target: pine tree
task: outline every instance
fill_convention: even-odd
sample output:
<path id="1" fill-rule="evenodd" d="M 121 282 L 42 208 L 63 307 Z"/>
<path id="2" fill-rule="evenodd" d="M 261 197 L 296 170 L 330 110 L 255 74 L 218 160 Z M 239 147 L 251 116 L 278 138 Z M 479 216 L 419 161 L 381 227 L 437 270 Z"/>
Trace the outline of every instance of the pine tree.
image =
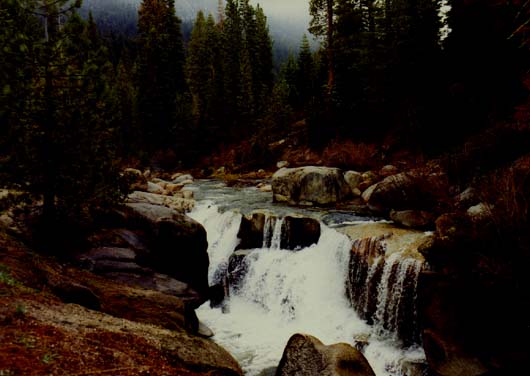
<path id="1" fill-rule="evenodd" d="M 333 90 L 335 82 L 334 48 L 335 26 L 335 16 L 334 12 L 335 8 L 335 0 L 310 0 L 310 13 L 312 17 L 309 30 L 310 32 L 316 36 L 325 38 L 325 45 L 328 68 L 328 80 L 327 82 L 328 94 L 331 94 Z"/>
<path id="2" fill-rule="evenodd" d="M 183 71 L 184 57 L 182 37 L 180 28 L 181 22 L 175 14 L 174 0 L 143 0 L 139 9 L 138 30 L 138 57 L 137 76 L 138 88 L 138 114 L 141 128 L 147 143 L 146 147 L 149 152 L 174 146 L 177 135 L 177 127 L 183 124 L 177 125 L 177 93 L 184 91 L 184 75 Z"/>
<path id="3" fill-rule="evenodd" d="M 108 57 L 92 21 L 86 23 L 74 13 L 79 2 L 56 1 L 24 2 L 24 11 L 10 21 L 17 25 L 22 24 L 25 19 L 31 19 L 30 24 L 39 25 L 36 29 L 38 37 L 30 39 L 26 49 L 21 50 L 17 57 L 29 64 L 30 69 L 26 70 L 25 79 L 30 93 L 18 98 L 17 118 L 10 120 L 13 133 L 13 148 L 9 151 L 11 159 L 10 183 L 21 183 L 24 188 L 43 198 L 43 209 L 44 223 L 50 226 L 59 218 L 70 218 L 79 221 L 84 214 L 89 215 L 92 209 L 118 199 L 119 194 L 114 183 L 116 178 L 112 154 L 112 130 L 108 127 L 110 116 L 107 104 L 109 68 Z"/>

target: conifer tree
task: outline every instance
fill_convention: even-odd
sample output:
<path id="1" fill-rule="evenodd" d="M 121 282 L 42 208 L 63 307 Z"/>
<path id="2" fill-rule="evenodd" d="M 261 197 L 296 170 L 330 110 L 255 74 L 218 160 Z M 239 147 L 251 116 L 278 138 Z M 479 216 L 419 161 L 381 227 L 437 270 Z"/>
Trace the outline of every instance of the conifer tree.
<path id="1" fill-rule="evenodd" d="M 92 20 L 86 23 L 74 13 L 80 2 L 58 1 L 22 2 L 23 10 L 8 21 L 18 26 L 27 21 L 35 27 L 35 38 L 24 38 L 28 45 L 15 56 L 27 65 L 24 78 L 29 90 L 28 94 L 18 97 L 17 117 L 10 119 L 13 145 L 10 151 L 10 184 L 18 183 L 31 192 L 43 198 L 44 223 L 52 225 L 56 219 L 70 217 L 80 221 L 80 215 L 90 214 L 90 210 L 118 198 L 118 193 L 114 184 L 115 177 L 112 150 L 112 132 L 108 126 L 109 117 L 108 106 L 108 58 Z"/>
<path id="2" fill-rule="evenodd" d="M 184 75 L 183 71 L 184 57 L 182 37 L 180 28 L 181 22 L 175 14 L 174 0 L 143 0 L 139 8 L 138 29 L 138 63 L 137 67 L 138 97 L 138 115 L 141 128 L 147 143 L 146 147 L 151 152 L 159 149 L 168 148 L 174 145 L 177 131 L 177 93 L 184 91 Z"/>

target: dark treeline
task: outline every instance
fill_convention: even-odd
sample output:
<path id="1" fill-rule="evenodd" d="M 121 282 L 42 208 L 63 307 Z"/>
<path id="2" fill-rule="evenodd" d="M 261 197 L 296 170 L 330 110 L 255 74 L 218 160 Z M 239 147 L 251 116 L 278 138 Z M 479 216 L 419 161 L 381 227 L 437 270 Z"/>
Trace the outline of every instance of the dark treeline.
<path id="1" fill-rule="evenodd" d="M 522 81 L 529 68 L 526 36 L 529 14 L 527 2 L 490 0 L 478 1 L 451 0 L 446 22 L 451 31 L 447 38 L 442 38 L 439 0 L 310 0 L 312 34 L 322 40 L 322 49 L 312 52 L 308 38 L 304 36 L 297 54 L 288 58 L 278 74 L 273 74 L 273 46 L 263 9 L 244 0 L 226 0 L 215 15 L 198 14 L 186 44 L 173 0 L 145 0 L 140 4 L 136 33 L 114 30 L 102 36 L 90 14 L 84 19 L 77 15 L 81 0 L 2 0 L 0 7 L 0 175 L 3 185 L 15 185 L 43 197 L 45 210 L 52 217 L 62 210 L 77 214 L 119 199 L 117 171 L 122 162 L 132 161 L 157 168 L 178 168 L 190 165 L 219 148 L 238 143 L 248 144 L 248 152 L 239 162 L 253 167 L 272 163 L 267 146 L 292 123 L 305 118 L 313 147 L 321 147 L 336 139 L 395 143 L 430 152 L 442 152 L 469 134 L 509 117 L 513 108 L 527 96 Z"/>

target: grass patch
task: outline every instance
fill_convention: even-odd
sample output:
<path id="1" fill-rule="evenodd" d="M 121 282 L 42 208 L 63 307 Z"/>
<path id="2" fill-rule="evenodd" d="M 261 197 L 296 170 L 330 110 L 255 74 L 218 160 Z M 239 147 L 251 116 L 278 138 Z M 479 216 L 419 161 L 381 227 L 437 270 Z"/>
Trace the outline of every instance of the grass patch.
<path id="1" fill-rule="evenodd" d="M 0 283 L 12 287 L 19 285 L 19 282 L 12 277 L 7 267 L 3 265 L 0 265 Z"/>

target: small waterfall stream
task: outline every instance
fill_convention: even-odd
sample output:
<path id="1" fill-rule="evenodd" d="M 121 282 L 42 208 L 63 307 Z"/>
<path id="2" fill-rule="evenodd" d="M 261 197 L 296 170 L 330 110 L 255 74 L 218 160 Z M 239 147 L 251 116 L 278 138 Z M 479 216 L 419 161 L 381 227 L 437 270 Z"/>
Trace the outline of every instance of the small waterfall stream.
<path id="1" fill-rule="evenodd" d="M 282 236 L 283 218 L 268 216 L 263 224 L 263 248 L 248 250 L 244 259 L 245 272 L 236 289 L 231 289 L 223 308 L 211 308 L 207 302 L 197 310 L 199 318 L 217 333 L 213 339 L 231 352 L 240 363 L 246 375 L 257 376 L 265 369 L 277 366 L 286 343 L 292 334 L 299 332 L 314 335 L 326 344 L 345 342 L 355 345 L 359 341 L 364 342 L 363 351 L 377 376 L 408 376 L 403 366 L 404 362 L 416 363 L 424 360 L 423 350 L 415 344 L 417 336 L 409 326 L 414 326 L 414 294 L 403 293 L 414 288 L 415 277 L 422 267 L 420 261 L 394 253 L 386 258 L 384 249 L 375 238 L 372 245 L 355 244 L 346 236 L 322 224 L 318 243 L 296 251 L 280 250 Z M 189 215 L 204 225 L 208 234 L 210 262 L 210 284 L 219 283 L 225 276 L 230 256 L 239 244 L 238 233 L 242 215 L 231 210 L 221 213 L 213 201 L 201 201 Z M 352 246 L 356 246 L 362 252 L 352 253 Z M 410 346 L 403 349 L 403 342 Z M 361 254 L 372 251 L 372 255 Z"/>

